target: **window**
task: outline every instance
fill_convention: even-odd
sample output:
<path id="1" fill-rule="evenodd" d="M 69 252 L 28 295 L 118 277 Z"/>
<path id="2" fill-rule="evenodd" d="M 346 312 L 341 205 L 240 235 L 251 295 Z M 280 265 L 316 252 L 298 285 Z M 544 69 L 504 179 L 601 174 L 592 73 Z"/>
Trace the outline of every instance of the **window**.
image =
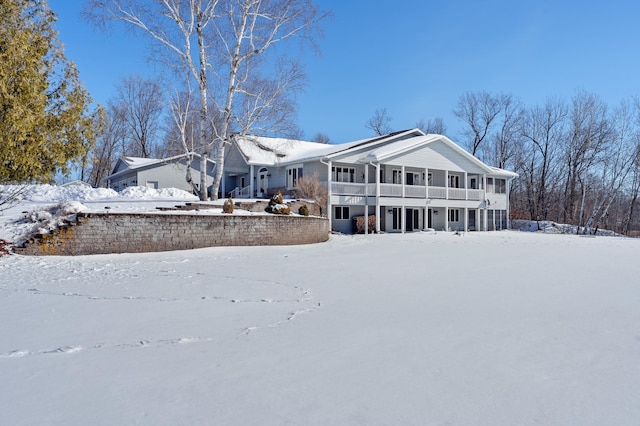
<path id="1" fill-rule="evenodd" d="M 494 191 L 494 189 L 493 178 L 487 178 L 487 192 L 489 193 L 493 193 Z"/>
<path id="2" fill-rule="evenodd" d="M 406 184 L 409 185 L 421 185 L 423 180 L 424 172 L 422 175 L 419 173 L 411 172 L 407 172 L 406 175 Z"/>
<path id="3" fill-rule="evenodd" d="M 452 222 L 459 222 L 459 209 L 450 209 L 449 212 L 449 221 Z"/>
<path id="4" fill-rule="evenodd" d="M 392 183 L 395 184 L 402 184 L 402 171 L 400 170 L 394 170 L 396 169 L 392 170 Z"/>
<path id="5" fill-rule="evenodd" d="M 449 187 L 452 188 L 459 188 L 460 177 L 456 175 L 450 175 L 449 178 Z"/>
<path id="6" fill-rule="evenodd" d="M 287 188 L 289 189 L 293 189 L 296 185 L 298 180 L 303 174 L 303 170 L 302 166 L 295 166 L 287 168 Z"/>
<path id="7" fill-rule="evenodd" d="M 506 180 L 504 179 L 500 179 L 496 178 L 495 181 L 495 193 L 499 193 L 503 194 L 506 193 Z"/>
<path id="8" fill-rule="evenodd" d="M 332 178 L 334 182 L 351 182 L 351 183 L 355 182 L 355 168 L 351 167 L 332 167 Z"/>
<path id="9" fill-rule="evenodd" d="M 428 173 L 427 179 L 429 180 L 427 182 L 428 186 L 432 186 L 433 184 L 433 177 L 432 173 Z"/>
<path id="10" fill-rule="evenodd" d="M 401 220 L 402 216 L 401 215 L 402 209 L 400 208 L 395 207 L 393 208 L 392 209 L 392 229 L 395 230 L 401 230 L 402 226 Z"/>
<path id="11" fill-rule="evenodd" d="M 345 206 L 335 206 L 334 209 L 334 219 L 339 220 L 346 220 L 350 219 L 350 216 L 349 207 Z"/>

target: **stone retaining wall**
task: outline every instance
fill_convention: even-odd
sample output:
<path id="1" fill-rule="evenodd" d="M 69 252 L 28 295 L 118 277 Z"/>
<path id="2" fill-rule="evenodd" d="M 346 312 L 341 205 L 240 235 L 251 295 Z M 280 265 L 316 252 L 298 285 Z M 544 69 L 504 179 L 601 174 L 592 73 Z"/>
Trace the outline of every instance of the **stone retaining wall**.
<path id="1" fill-rule="evenodd" d="M 209 215 L 201 213 L 197 214 L 111 213 L 79 213 L 76 220 L 49 234 L 40 235 L 27 242 L 23 248 L 16 249 L 16 253 L 28 255 L 75 255 L 148 252 L 191 249 L 218 246 L 243 246 L 307 244 L 328 241 L 329 225 L 327 218 L 296 216 L 264 215 Z"/>

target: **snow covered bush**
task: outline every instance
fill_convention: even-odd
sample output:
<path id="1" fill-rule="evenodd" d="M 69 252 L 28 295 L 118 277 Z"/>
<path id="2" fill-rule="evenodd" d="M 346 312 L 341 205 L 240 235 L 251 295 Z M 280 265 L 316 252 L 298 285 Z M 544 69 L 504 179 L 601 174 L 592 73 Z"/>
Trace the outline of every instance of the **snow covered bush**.
<path id="1" fill-rule="evenodd" d="M 291 211 L 288 205 L 284 204 L 283 196 L 279 191 L 278 194 L 274 195 L 269 202 L 269 205 L 265 209 L 266 212 L 274 214 L 289 215 Z"/>
<path id="2" fill-rule="evenodd" d="M 230 214 L 233 213 L 234 209 L 234 205 L 233 201 L 231 197 L 230 197 L 224 202 L 223 207 L 223 212 L 226 213 Z"/>

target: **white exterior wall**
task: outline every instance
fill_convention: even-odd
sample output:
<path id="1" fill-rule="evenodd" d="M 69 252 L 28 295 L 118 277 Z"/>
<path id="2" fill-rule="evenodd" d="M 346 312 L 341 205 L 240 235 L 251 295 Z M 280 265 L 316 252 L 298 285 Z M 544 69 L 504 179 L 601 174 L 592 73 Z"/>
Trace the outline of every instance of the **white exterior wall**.
<path id="1" fill-rule="evenodd" d="M 457 172 L 465 172 L 475 174 L 482 174 L 487 172 L 464 156 L 459 152 L 451 148 L 441 141 L 435 141 L 427 145 L 386 160 L 382 164 L 404 164 L 405 167 L 426 168 L 438 170 L 445 170 Z"/>

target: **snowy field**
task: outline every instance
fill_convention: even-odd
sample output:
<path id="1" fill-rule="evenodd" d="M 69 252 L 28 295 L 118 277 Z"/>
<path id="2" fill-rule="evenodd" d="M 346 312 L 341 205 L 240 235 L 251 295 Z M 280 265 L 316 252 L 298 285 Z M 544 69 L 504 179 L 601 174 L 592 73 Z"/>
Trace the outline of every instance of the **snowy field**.
<path id="1" fill-rule="evenodd" d="M 14 425 L 503 425 L 637 425 L 640 418 L 640 240 L 611 237 L 586 237 L 508 231 L 457 235 L 442 232 L 399 235 L 333 236 L 326 244 L 302 246 L 217 248 L 158 253 L 72 257 L 29 257 L 14 255 L 0 257 L 0 423 Z M 0 230 L 11 236 L 8 213 Z"/>

